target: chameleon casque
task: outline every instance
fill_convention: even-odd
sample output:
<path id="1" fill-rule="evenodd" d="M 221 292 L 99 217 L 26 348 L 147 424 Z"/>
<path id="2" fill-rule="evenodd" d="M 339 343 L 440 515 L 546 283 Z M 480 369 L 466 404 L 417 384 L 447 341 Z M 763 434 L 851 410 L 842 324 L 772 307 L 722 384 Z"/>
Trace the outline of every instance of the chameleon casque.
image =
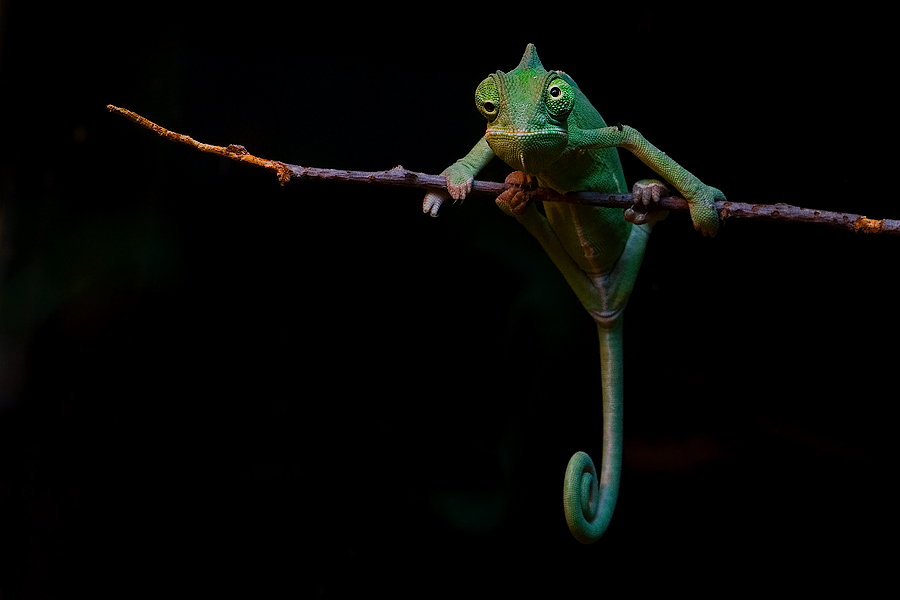
<path id="1" fill-rule="evenodd" d="M 435 217 L 446 199 L 462 200 L 470 192 L 475 175 L 496 155 L 514 169 L 505 182 L 514 185 L 496 199 L 499 208 L 519 221 L 538 240 L 594 320 L 598 330 L 601 360 L 603 439 L 600 478 L 590 456 L 580 451 L 569 460 L 564 482 L 564 506 L 567 523 L 574 537 L 584 543 L 593 543 L 605 532 L 610 522 L 618 494 L 622 452 L 622 313 L 634 285 L 652 225 L 666 214 L 654 204 L 667 193 L 664 184 L 657 180 L 641 180 L 632 189 L 635 207 L 624 210 L 559 202 L 544 202 L 543 215 L 529 197 L 535 187 L 550 188 L 560 193 L 587 191 L 623 193 L 627 190 L 617 148 L 626 148 L 676 188 L 688 202 L 694 227 L 705 235 L 716 235 L 718 224 L 715 201 L 724 199 L 722 192 L 703 183 L 647 141 L 633 128 L 620 125 L 609 127 L 568 74 L 543 69 L 534 45 L 529 44 L 518 66 L 508 73 L 498 71 L 480 82 L 475 93 L 476 106 L 487 121 L 486 133 L 468 154 L 443 171 L 447 181 L 447 192 L 430 192 L 424 197 L 423 210 Z"/>

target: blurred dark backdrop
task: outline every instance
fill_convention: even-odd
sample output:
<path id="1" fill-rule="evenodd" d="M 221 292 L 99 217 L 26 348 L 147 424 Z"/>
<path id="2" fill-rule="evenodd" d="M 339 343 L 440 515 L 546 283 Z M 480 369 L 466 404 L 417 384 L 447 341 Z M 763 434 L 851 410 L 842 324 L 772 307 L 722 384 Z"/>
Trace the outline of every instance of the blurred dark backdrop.
<path id="1" fill-rule="evenodd" d="M 421 192 L 304 181 L 281 188 L 271 174 L 167 142 L 106 110 L 112 102 L 207 143 L 240 143 L 257 155 L 309 166 L 378 170 L 398 165 L 435 174 L 469 150 L 484 130 L 471 95 L 490 71 L 513 69 L 529 41 L 535 43 L 545 66 L 570 73 L 608 121 L 630 124 L 702 179 L 737 201 L 793 204 L 900 219 L 900 211 L 875 182 L 890 182 L 878 145 L 890 123 L 882 104 L 887 91 L 878 14 L 786 15 L 729 9 L 728 15 L 628 9 L 447 8 L 410 17 L 408 8 L 309 7 L 303 3 L 66 3 L 8 0 L 0 6 L 0 597 L 6 598 L 147 597 L 338 597 L 378 590 L 402 597 L 514 595 L 526 591 L 557 598 L 564 590 L 638 592 L 654 587 L 723 593 L 753 585 L 830 589 L 842 582 L 865 587 L 883 573 L 881 539 L 897 533 L 887 482 L 894 474 L 887 408 L 894 405 L 896 266 L 900 242 L 806 226 L 728 222 L 714 241 L 695 234 L 684 216 L 672 216 L 655 231 L 626 319 L 626 442 L 622 488 L 613 525 L 601 542 L 584 548 L 567 533 L 560 498 L 565 463 L 576 449 L 600 454 L 596 341 L 592 323 L 532 239 L 488 201 L 474 199 L 431 219 L 420 213 Z M 650 175 L 632 156 L 622 156 L 630 181 Z M 494 163 L 483 175 L 501 181 L 509 169 Z"/>

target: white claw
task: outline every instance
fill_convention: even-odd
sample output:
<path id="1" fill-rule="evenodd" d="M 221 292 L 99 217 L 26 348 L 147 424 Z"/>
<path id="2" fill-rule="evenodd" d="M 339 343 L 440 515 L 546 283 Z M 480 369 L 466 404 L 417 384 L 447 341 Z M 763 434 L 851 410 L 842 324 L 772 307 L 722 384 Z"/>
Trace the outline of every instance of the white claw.
<path id="1" fill-rule="evenodd" d="M 436 192 L 427 192 L 423 201 L 423 212 L 428 214 L 432 217 L 437 217 L 441 205 L 446 198 L 447 195 Z"/>

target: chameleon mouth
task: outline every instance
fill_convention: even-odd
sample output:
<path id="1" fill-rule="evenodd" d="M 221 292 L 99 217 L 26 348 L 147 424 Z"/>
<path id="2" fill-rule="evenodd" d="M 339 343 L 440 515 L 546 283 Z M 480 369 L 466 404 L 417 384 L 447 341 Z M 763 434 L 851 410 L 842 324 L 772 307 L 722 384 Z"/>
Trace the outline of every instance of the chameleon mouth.
<path id="1" fill-rule="evenodd" d="M 494 153 L 513 168 L 532 174 L 538 173 L 554 162 L 564 150 L 568 141 L 568 135 L 566 130 L 556 127 L 533 130 L 488 129 L 484 137 Z"/>
<path id="2" fill-rule="evenodd" d="M 550 138 L 557 137 L 567 137 L 567 130 L 557 127 L 548 127 L 546 128 L 525 130 L 527 129 L 500 129 L 488 128 L 486 132 L 486 136 L 499 136 L 515 138 L 542 137 L 546 137 Z"/>

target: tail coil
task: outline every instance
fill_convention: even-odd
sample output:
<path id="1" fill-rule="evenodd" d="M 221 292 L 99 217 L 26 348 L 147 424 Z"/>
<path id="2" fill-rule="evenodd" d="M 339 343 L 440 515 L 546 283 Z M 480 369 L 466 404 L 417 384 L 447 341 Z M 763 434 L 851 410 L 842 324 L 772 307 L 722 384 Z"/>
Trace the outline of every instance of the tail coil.
<path id="1" fill-rule="evenodd" d="M 567 523 L 572 534 L 579 541 L 586 544 L 594 543 L 605 531 L 612 516 L 611 507 L 601 515 L 600 507 L 609 503 L 601 501 L 601 492 L 598 482 L 598 475 L 592 459 L 586 452 L 576 452 L 569 461 L 565 476 L 564 489 L 564 507 Z"/>
<path id="2" fill-rule="evenodd" d="M 573 455 L 567 466 L 564 483 L 564 507 L 567 524 L 574 537 L 582 543 L 591 544 L 601 537 L 610 523 L 617 499 L 620 478 L 622 451 L 622 380 L 621 357 L 621 319 L 610 328 L 598 325 L 600 344 L 602 383 L 603 453 L 599 478 L 593 461 L 587 453 L 578 452 Z"/>

